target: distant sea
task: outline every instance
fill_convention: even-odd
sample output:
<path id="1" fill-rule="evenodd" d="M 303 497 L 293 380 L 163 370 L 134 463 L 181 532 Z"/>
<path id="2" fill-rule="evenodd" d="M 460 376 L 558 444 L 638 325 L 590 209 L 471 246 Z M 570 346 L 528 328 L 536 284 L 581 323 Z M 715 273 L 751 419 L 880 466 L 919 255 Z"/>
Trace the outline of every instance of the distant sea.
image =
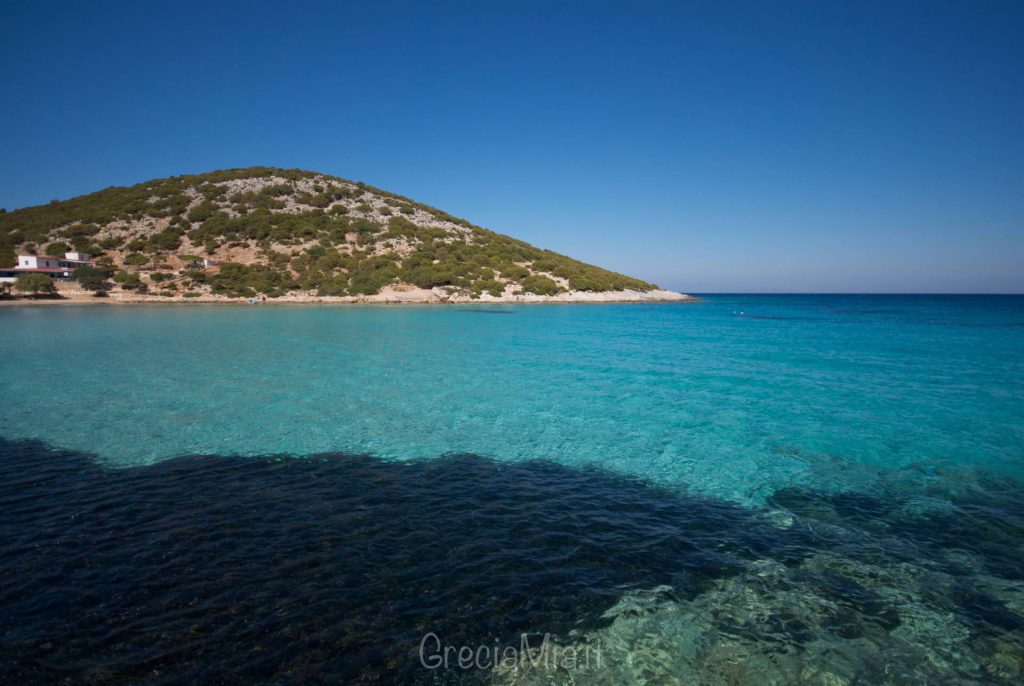
<path id="1" fill-rule="evenodd" d="M 1024 296 L 706 295 L 699 303 L 604 305 L 356 306 L 21 306 L 0 308 L 0 683 L 220 682 L 285 683 L 349 680 L 396 682 L 803 684 L 1020 683 L 1024 678 Z M 517 665 L 429 666 L 433 646 L 520 647 L 524 633 L 578 659 Z"/>

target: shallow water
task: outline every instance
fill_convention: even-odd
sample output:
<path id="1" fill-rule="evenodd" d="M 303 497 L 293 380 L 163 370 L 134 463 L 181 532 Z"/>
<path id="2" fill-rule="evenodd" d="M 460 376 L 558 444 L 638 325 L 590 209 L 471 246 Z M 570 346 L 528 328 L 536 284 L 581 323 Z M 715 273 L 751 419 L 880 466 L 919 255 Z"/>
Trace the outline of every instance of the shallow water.
<path id="1" fill-rule="evenodd" d="M 0 681 L 211 681 L 239 674 L 248 682 L 335 680 L 647 683 L 1015 683 L 1024 676 L 1024 297 L 713 296 L 698 304 L 459 308 L 38 307 L 0 309 L 0 437 Z M 600 646 L 601 664 L 486 670 L 425 671 L 416 656 L 421 636 L 430 630 L 453 645 L 516 644 L 521 632 L 550 632 L 558 646 Z"/>
<path id="2" fill-rule="evenodd" d="M 438 307 L 211 307 L 198 306 L 11 308 L 0 311 L 0 356 L 5 384 L 0 396 L 0 436 L 34 438 L 56 446 L 95 453 L 112 465 L 137 465 L 186 454 L 304 454 L 327 451 L 367 452 L 390 460 L 468 452 L 505 460 L 546 458 L 575 467 L 596 466 L 745 503 L 761 502 L 776 489 L 798 483 L 841 489 L 872 480 L 879 470 L 901 469 L 917 463 L 990 468 L 1021 475 L 1024 434 L 1024 298 L 829 296 L 717 296 L 698 304 L 578 306 Z"/>

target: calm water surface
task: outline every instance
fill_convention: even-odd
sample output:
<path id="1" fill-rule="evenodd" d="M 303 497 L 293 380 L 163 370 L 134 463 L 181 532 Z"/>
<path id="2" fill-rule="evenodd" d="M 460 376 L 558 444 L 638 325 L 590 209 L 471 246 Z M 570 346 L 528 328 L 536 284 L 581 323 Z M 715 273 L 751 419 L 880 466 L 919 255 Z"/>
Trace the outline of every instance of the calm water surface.
<path id="1" fill-rule="evenodd" d="M 1017 683 L 1024 669 L 1024 297 L 891 296 L 710 296 L 698 304 L 571 306 L 401 307 L 14 307 L 0 309 L 0 679 L 11 683 L 244 680 L 270 683 L 326 680 L 654 683 Z M 602 664 L 508 670 L 424 670 L 417 658 L 420 637 L 429 630 L 456 644 L 517 644 L 520 632 L 550 632 L 559 646 L 601 647 Z"/>

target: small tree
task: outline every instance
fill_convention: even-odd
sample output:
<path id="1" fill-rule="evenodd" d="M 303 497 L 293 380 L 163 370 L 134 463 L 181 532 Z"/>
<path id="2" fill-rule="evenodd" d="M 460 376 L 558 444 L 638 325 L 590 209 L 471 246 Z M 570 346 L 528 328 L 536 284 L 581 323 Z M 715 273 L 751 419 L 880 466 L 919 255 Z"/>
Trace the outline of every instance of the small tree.
<path id="1" fill-rule="evenodd" d="M 83 266 L 75 270 L 74 274 L 74 278 L 84 290 L 92 291 L 96 297 L 103 297 L 112 286 L 108 279 L 108 275 L 105 271 L 91 267 Z"/>
<path id="2" fill-rule="evenodd" d="M 556 295 L 562 290 L 555 281 L 547 277 L 538 275 L 531 275 L 522 280 L 521 284 L 523 292 L 541 295 Z"/>
<path id="3" fill-rule="evenodd" d="M 31 292 L 34 297 L 41 295 L 52 295 L 56 294 L 56 288 L 52 279 L 44 274 L 30 272 L 18 276 L 14 287 L 21 292 Z"/>
<path id="4" fill-rule="evenodd" d="M 45 250 L 45 254 L 50 256 L 61 257 L 67 252 L 71 250 L 71 246 L 63 241 L 56 241 L 46 246 Z"/>
<path id="5" fill-rule="evenodd" d="M 114 276 L 114 281 L 120 284 L 123 290 L 132 290 L 141 289 L 143 285 L 139 276 L 137 273 L 127 272 L 122 270 L 117 272 Z"/>

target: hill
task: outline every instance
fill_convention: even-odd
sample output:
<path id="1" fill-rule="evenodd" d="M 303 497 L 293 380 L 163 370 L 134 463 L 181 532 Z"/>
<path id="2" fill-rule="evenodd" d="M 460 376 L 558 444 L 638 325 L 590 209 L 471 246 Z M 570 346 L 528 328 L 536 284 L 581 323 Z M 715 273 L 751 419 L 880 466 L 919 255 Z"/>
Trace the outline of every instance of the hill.
<path id="1" fill-rule="evenodd" d="M 114 187 L 70 199 L 0 214 L 0 267 L 14 264 L 15 254 L 61 255 L 69 249 L 94 254 L 97 263 L 110 271 L 118 287 L 115 294 L 164 298 L 246 298 L 258 295 L 288 299 L 396 300 L 594 300 L 683 299 L 679 294 L 661 290 L 655 285 L 575 260 L 469 223 L 437 209 L 367 185 L 319 173 L 290 169 L 254 167 L 153 180 L 128 187 Z"/>

